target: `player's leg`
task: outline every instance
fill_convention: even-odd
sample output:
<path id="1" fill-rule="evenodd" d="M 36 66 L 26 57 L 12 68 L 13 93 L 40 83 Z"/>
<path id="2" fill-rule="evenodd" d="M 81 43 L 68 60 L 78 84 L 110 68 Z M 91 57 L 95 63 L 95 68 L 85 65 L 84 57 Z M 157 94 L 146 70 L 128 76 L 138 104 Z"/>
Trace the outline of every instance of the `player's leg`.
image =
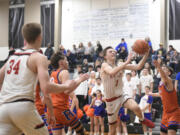
<path id="1" fill-rule="evenodd" d="M 143 131 L 144 131 L 144 135 L 147 135 L 147 126 L 143 124 L 142 123 Z"/>
<path id="2" fill-rule="evenodd" d="M 122 123 L 123 133 L 124 135 L 128 135 L 126 122 L 120 122 Z"/>
<path id="3" fill-rule="evenodd" d="M 68 130 L 67 135 L 72 135 L 72 128 L 70 127 L 68 127 Z"/>
<path id="4" fill-rule="evenodd" d="M 99 122 L 101 127 L 101 135 L 104 135 L 104 118 L 100 116 L 99 118 Z"/>
<path id="5" fill-rule="evenodd" d="M 149 135 L 152 135 L 152 128 L 149 128 Z"/>
<path id="6" fill-rule="evenodd" d="M 127 101 L 125 102 L 123 106 L 126 108 L 130 109 L 132 111 L 138 116 L 141 121 L 144 119 L 143 113 L 142 112 L 140 108 L 136 102 L 132 99 L 127 99 Z"/>
<path id="7" fill-rule="evenodd" d="M 98 120 L 98 116 L 95 116 L 94 119 L 94 129 L 95 135 L 98 135 L 99 130 L 98 132 L 99 127 L 98 129 L 99 124 Z"/>
<path id="8" fill-rule="evenodd" d="M 144 119 L 144 116 L 139 106 L 138 105 L 133 99 L 130 98 L 128 99 L 124 102 L 124 107 L 129 109 L 135 113 L 139 118 L 140 121 L 147 126 L 151 128 L 155 128 L 153 127 L 155 126 L 153 122 L 147 119 Z"/>
<path id="9" fill-rule="evenodd" d="M 93 135 L 94 129 L 94 116 L 92 117 L 90 117 L 90 135 Z"/>
<path id="10" fill-rule="evenodd" d="M 176 130 L 171 130 L 173 129 L 169 130 L 168 128 L 168 135 L 176 135 L 177 130 L 176 132 Z"/>
<path id="11" fill-rule="evenodd" d="M 117 135 L 121 135 L 122 128 L 121 127 L 121 122 L 119 118 L 117 120 L 117 125 L 116 129 Z"/>

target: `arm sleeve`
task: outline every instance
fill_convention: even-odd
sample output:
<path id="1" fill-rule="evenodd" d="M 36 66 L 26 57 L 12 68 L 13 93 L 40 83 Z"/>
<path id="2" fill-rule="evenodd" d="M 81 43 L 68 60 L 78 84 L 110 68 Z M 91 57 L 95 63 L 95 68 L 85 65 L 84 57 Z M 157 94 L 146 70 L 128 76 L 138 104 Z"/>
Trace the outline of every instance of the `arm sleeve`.
<path id="1" fill-rule="evenodd" d="M 149 95 L 147 103 L 152 104 L 153 100 L 153 98 L 154 97 L 150 96 Z"/>

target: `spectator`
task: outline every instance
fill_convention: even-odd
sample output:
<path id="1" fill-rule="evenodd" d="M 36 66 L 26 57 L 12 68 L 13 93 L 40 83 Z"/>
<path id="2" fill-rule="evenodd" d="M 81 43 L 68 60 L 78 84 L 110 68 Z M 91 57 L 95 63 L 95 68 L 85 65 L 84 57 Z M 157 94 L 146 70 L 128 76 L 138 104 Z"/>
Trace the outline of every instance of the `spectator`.
<path id="1" fill-rule="evenodd" d="M 178 102 L 180 106 L 180 72 L 178 72 L 176 76 L 175 85 L 175 89 L 177 93 L 178 98 Z"/>
<path id="2" fill-rule="evenodd" d="M 96 51 L 96 56 L 98 56 L 100 52 L 104 51 L 103 50 L 102 46 L 100 42 L 101 41 L 97 41 L 96 43 L 97 47 L 96 45 L 96 49 L 95 53 Z"/>
<path id="3" fill-rule="evenodd" d="M 74 72 L 74 69 L 76 65 L 76 58 L 74 54 L 70 52 L 72 51 L 68 50 L 67 51 L 67 59 L 69 64 L 69 68 L 70 72 Z"/>
<path id="4" fill-rule="evenodd" d="M 59 45 L 59 47 L 58 51 L 62 52 L 65 56 L 67 53 L 63 45 Z"/>
<path id="5" fill-rule="evenodd" d="M 82 70 L 84 73 L 88 72 L 88 61 L 89 60 L 85 59 L 84 58 L 82 66 Z"/>
<path id="6" fill-rule="evenodd" d="M 87 80 L 83 82 L 76 88 L 75 93 L 76 97 L 77 96 L 79 102 L 79 106 L 81 110 L 85 104 L 86 105 L 87 102 L 86 102 L 88 91 L 88 84 Z M 81 75 L 84 73 L 81 71 L 77 74 Z"/>
<path id="7" fill-rule="evenodd" d="M 77 52 L 77 57 L 78 63 L 82 63 L 84 56 L 85 48 L 82 42 L 81 42 L 78 47 Z"/>
<path id="8" fill-rule="evenodd" d="M 154 76 L 153 69 L 152 71 L 151 66 L 149 62 L 146 62 L 144 66 L 144 68 L 148 69 L 148 73 L 153 76 Z M 143 73 L 143 69 L 140 74 L 141 77 Z"/>
<path id="9" fill-rule="evenodd" d="M 77 54 L 78 50 L 75 44 L 73 44 L 72 54 L 73 53 L 75 56 Z"/>
<path id="10" fill-rule="evenodd" d="M 78 77 L 80 72 L 82 72 L 82 68 L 81 65 L 76 65 L 75 74 L 74 72 L 73 78 L 77 78 Z"/>
<path id="11" fill-rule="evenodd" d="M 152 43 L 149 37 L 146 37 L 145 40 L 148 44 L 150 48 L 150 53 L 149 51 L 150 57 L 153 53 Z"/>
<path id="12" fill-rule="evenodd" d="M 166 57 L 166 49 L 163 48 L 163 44 L 161 42 L 159 45 L 160 48 L 156 51 L 158 52 L 156 52 L 158 56 L 162 56 L 164 60 Z"/>
<path id="13" fill-rule="evenodd" d="M 88 70 L 89 75 L 93 70 L 94 70 L 93 65 L 89 65 Z"/>
<path id="14" fill-rule="evenodd" d="M 97 67 L 97 66 L 101 66 L 102 62 L 100 59 L 96 59 L 95 63 L 94 64 L 94 69 L 98 68 Z"/>
<path id="15" fill-rule="evenodd" d="M 88 103 L 91 103 L 91 94 L 92 90 L 95 85 L 96 81 L 96 78 L 95 71 L 91 71 L 89 80 L 88 81 L 88 90 L 89 88 L 88 93 Z"/>
<path id="16" fill-rule="evenodd" d="M 96 81 L 94 87 L 92 88 L 91 95 L 91 97 L 93 93 L 96 93 L 96 90 L 100 90 L 103 95 L 104 95 L 104 89 L 103 85 L 101 81 L 101 78 L 99 77 L 95 79 L 97 80 Z"/>
<path id="17" fill-rule="evenodd" d="M 96 78 L 100 77 L 101 65 L 100 65 L 98 66 L 97 66 L 95 70 L 96 72 Z"/>
<path id="18" fill-rule="evenodd" d="M 142 76 L 140 78 L 140 87 L 141 85 L 140 89 L 141 93 L 141 97 L 144 96 L 145 92 L 145 87 L 148 86 L 149 86 L 152 93 L 153 89 L 153 83 L 154 81 L 152 75 L 150 75 L 147 68 L 144 68 L 143 71 Z"/>
<path id="19" fill-rule="evenodd" d="M 92 62 L 92 59 L 94 55 L 94 48 L 91 42 L 88 42 L 88 45 L 85 49 L 85 56 L 84 57 L 88 59 L 89 62 Z"/>
<path id="20" fill-rule="evenodd" d="M 126 73 L 126 81 L 125 81 L 123 89 L 124 93 L 127 93 L 125 94 L 130 95 L 128 96 L 132 98 L 135 99 L 136 93 L 136 85 L 131 79 L 131 73 Z M 133 112 L 129 110 L 128 109 L 128 113 L 130 117 L 130 123 L 134 123 L 135 116 Z"/>
<path id="21" fill-rule="evenodd" d="M 131 73 L 131 78 L 132 82 L 134 82 L 136 89 L 136 93 L 135 100 L 138 104 L 140 101 L 140 94 L 141 96 L 140 89 L 140 80 L 139 76 L 138 76 L 136 71 L 134 70 L 132 70 Z"/>
<path id="22" fill-rule="evenodd" d="M 170 57 L 172 57 L 175 50 L 173 46 L 171 45 L 169 45 L 169 49 L 167 53 Z"/>
<path id="23" fill-rule="evenodd" d="M 126 57 L 127 59 L 128 53 L 123 45 L 121 48 L 121 50 L 122 51 L 118 52 L 118 59 L 123 59 L 121 60 L 125 61 Z"/>
<path id="24" fill-rule="evenodd" d="M 47 48 L 45 51 L 45 57 L 46 55 L 49 61 L 52 55 L 53 55 L 54 51 L 50 43 L 48 43 Z"/>
<path id="25" fill-rule="evenodd" d="M 127 43 L 126 43 L 124 38 L 122 38 L 121 41 L 121 43 L 117 45 L 115 49 L 117 52 L 121 52 L 122 47 L 125 47 L 126 52 L 128 52 L 128 50 Z"/>
<path id="26" fill-rule="evenodd" d="M 171 59 L 170 60 L 170 67 L 172 67 L 173 68 L 176 73 L 177 71 L 179 62 L 180 58 L 180 57 L 179 53 L 175 50 Z"/>

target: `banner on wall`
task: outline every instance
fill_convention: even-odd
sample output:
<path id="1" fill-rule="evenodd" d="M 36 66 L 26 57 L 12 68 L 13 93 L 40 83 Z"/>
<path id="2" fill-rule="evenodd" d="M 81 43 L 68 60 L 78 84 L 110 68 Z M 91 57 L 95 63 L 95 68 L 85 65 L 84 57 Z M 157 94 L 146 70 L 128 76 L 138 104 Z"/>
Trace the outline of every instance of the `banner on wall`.
<path id="1" fill-rule="evenodd" d="M 89 41 L 104 40 L 107 42 L 111 40 L 121 39 L 122 37 L 125 38 L 131 38 L 129 39 L 138 38 L 143 38 L 149 35 L 149 7 L 148 3 L 135 4 L 133 3 L 126 6 L 127 7 L 116 8 L 112 8 L 95 10 L 87 12 L 83 12 L 75 14 L 73 20 L 73 26 L 74 38 L 73 36 L 74 42 L 80 41 L 84 42 L 85 41 Z"/>
<path id="2" fill-rule="evenodd" d="M 180 9 L 180 0 L 170 0 L 169 7 L 170 5 L 169 10 L 169 39 L 171 40 L 175 40 L 180 39 L 180 15 L 179 17 Z"/>

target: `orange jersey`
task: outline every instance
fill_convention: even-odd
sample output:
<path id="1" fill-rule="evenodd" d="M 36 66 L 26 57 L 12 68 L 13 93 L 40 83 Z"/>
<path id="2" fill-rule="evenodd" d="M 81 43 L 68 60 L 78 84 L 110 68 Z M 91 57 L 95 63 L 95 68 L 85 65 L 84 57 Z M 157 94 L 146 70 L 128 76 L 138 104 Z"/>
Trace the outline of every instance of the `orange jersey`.
<path id="1" fill-rule="evenodd" d="M 159 86 L 159 93 L 161 96 L 163 107 L 163 112 L 168 113 L 170 113 L 174 111 L 179 109 L 178 101 L 177 96 L 177 94 L 175 90 L 171 91 L 167 91 L 167 88 L 166 87 L 162 82 Z"/>
<path id="2" fill-rule="evenodd" d="M 64 93 L 58 93 L 54 94 L 55 93 L 51 94 L 52 102 L 53 103 L 53 107 L 58 108 L 64 110 L 69 109 L 69 95 Z M 61 84 L 61 80 L 60 82 L 59 77 L 61 71 L 59 70 L 55 70 L 57 71 L 53 71 L 51 74 L 51 81 L 55 82 L 53 83 Z"/>
<path id="3" fill-rule="evenodd" d="M 38 111 L 40 115 L 44 114 L 44 111 L 45 105 L 42 103 L 40 95 L 40 84 L 38 83 L 36 87 L 36 96 L 35 103 L 37 110 Z"/>

